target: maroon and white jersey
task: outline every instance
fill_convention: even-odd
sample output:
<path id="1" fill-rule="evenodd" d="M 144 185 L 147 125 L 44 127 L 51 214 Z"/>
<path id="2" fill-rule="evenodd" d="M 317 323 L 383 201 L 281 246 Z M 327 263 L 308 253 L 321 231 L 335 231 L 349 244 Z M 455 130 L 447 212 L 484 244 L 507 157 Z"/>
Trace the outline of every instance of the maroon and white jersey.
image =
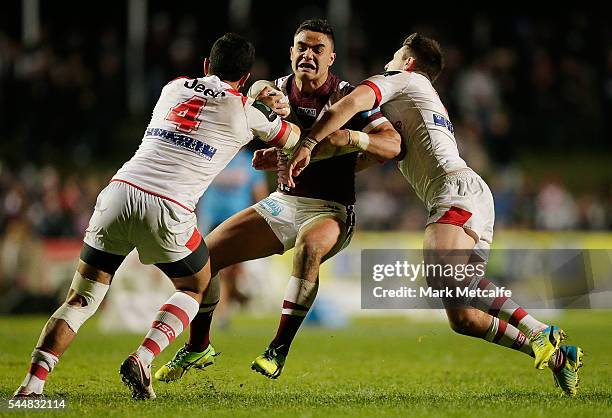
<path id="1" fill-rule="evenodd" d="M 412 186 L 421 200 L 425 201 L 428 188 L 434 180 L 450 172 L 467 168 L 467 164 L 459 155 L 452 125 L 447 112 L 434 88 L 428 78 L 416 72 L 396 71 L 390 71 L 370 77 L 361 83 L 372 88 L 376 94 L 375 107 L 381 106 L 382 112 L 400 133 L 406 150 L 405 158 L 398 163 L 400 171 Z"/>
<path id="2" fill-rule="evenodd" d="M 218 173 L 223 169 L 242 147 L 256 136 L 264 141 L 272 144 L 282 136 L 289 125 L 261 103 L 242 95 L 215 75 L 192 79 L 184 77 L 173 80 L 163 88 L 140 146 L 131 160 L 125 163 L 113 177 L 113 181 L 122 181 L 149 192 L 169 199 L 192 211 L 200 197 Z"/>
<path id="3" fill-rule="evenodd" d="M 322 160 L 312 161 L 299 176 L 294 178 L 295 187 L 287 190 L 279 190 L 283 193 L 296 196 L 327 200 L 347 205 L 353 204 L 355 200 L 355 166 L 358 152 L 354 152 Z M 296 85 L 294 75 L 285 76 L 274 81 L 275 85 L 288 97 L 291 108 L 291 112 L 287 120 L 299 126 L 303 135 L 307 135 L 316 121 L 320 119 L 323 113 L 335 103 L 355 89 L 350 83 L 340 80 L 334 73 L 329 73 L 327 81 L 312 94 L 303 94 Z M 368 132 L 386 121 L 379 109 L 375 109 L 355 115 L 343 128 Z"/>

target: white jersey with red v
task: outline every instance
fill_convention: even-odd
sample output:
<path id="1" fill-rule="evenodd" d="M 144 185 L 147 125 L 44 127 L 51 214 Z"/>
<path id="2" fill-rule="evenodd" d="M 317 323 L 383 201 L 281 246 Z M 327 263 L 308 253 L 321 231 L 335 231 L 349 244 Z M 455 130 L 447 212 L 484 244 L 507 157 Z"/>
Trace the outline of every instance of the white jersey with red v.
<path id="1" fill-rule="evenodd" d="M 140 146 L 132 158 L 113 177 L 113 181 L 122 181 L 174 201 L 192 211 L 199 198 L 219 172 L 223 169 L 242 147 L 256 136 L 272 145 L 280 139 L 288 128 L 288 124 L 263 104 L 245 97 L 215 75 L 193 79 L 182 77 L 171 81 L 163 88 Z"/>
<path id="2" fill-rule="evenodd" d="M 383 114 L 401 134 L 406 151 L 404 159 L 398 163 L 399 169 L 412 186 L 421 200 L 425 200 L 427 191 L 433 181 L 447 173 L 468 167 L 459 154 L 453 128 L 447 111 L 433 86 L 428 78 L 416 72 L 396 71 L 389 71 L 382 74 L 373 76 L 361 83 L 373 89 L 376 95 L 375 107 L 380 106 Z"/>

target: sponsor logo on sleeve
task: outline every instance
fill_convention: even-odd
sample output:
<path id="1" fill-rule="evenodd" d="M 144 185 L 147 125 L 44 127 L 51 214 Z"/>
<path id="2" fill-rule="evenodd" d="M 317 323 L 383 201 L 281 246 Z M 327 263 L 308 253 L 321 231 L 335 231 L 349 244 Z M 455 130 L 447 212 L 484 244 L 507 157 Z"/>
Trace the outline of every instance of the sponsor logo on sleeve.
<path id="1" fill-rule="evenodd" d="M 434 125 L 444 127 L 451 133 L 454 133 L 454 128 L 451 122 L 443 116 L 435 113 L 433 113 L 433 119 Z"/>

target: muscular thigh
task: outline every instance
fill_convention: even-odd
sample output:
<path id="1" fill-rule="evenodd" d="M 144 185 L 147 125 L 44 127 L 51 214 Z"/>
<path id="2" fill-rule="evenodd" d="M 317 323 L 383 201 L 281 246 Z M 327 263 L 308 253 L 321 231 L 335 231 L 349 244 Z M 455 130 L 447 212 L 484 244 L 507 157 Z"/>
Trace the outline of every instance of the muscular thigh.
<path id="1" fill-rule="evenodd" d="M 430 265 L 453 266 L 465 265 L 470 262 L 476 240 L 463 228 L 455 225 L 434 223 L 426 226 L 423 245 L 424 251 L 424 260 L 426 264 Z M 435 288 L 443 288 L 462 284 L 455 281 L 454 277 L 450 277 L 446 274 L 438 273 L 429 273 L 426 277 L 429 285 Z M 433 272 L 437 272 L 439 270 L 432 269 Z"/>
<path id="2" fill-rule="evenodd" d="M 476 243 L 477 237 L 473 236 L 472 232 L 461 227 L 451 224 L 433 223 L 426 226 L 423 246 L 425 250 L 472 250 Z"/>
<path id="3" fill-rule="evenodd" d="M 315 220 L 304 226 L 299 232 L 297 238 L 296 247 L 307 245 L 307 247 L 316 247 L 323 259 L 324 260 L 332 256 L 337 252 L 336 249 L 340 247 L 346 237 L 346 226 L 339 218 L 331 217 L 322 217 Z"/>
<path id="4" fill-rule="evenodd" d="M 212 231 L 205 239 L 209 251 L 211 263 L 211 270 L 213 275 L 225 267 L 241 262 L 265 257 L 283 252 L 283 246 L 264 218 L 251 208 L 247 208 L 229 218 Z"/>
<path id="5" fill-rule="evenodd" d="M 293 275 L 310 281 L 314 281 L 318 279 L 319 267 L 321 263 L 335 254 L 341 248 L 346 236 L 346 228 L 343 222 L 334 217 L 321 217 L 312 221 L 300 229 L 297 239 L 293 262 Z"/>

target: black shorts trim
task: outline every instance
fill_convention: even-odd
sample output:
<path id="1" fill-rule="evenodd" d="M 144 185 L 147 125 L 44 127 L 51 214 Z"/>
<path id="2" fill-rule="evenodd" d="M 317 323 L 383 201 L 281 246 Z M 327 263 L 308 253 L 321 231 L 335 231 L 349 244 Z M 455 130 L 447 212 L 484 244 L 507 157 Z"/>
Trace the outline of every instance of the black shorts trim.
<path id="1" fill-rule="evenodd" d="M 102 251 L 88 245 L 89 244 L 84 243 L 80 255 L 80 259 L 87 264 L 111 275 L 114 275 L 116 271 L 123 261 L 126 256 L 113 254 Z"/>
<path id="2" fill-rule="evenodd" d="M 189 255 L 180 260 L 169 263 L 158 263 L 154 265 L 164 272 L 168 277 L 173 278 L 183 277 L 192 275 L 200 271 L 207 263 L 209 256 L 208 249 L 203 239 L 198 247 L 198 248 Z"/>

